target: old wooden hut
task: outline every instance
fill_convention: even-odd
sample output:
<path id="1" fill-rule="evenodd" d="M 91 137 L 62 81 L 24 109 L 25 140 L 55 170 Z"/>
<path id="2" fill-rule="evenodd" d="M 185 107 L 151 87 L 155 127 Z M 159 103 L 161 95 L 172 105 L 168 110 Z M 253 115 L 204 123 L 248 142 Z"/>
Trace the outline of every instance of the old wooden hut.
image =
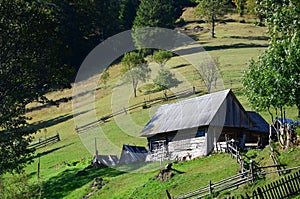
<path id="1" fill-rule="evenodd" d="M 135 146 L 127 145 L 123 145 L 123 146 L 121 154 L 119 163 L 122 164 L 128 164 L 136 162 L 144 162 L 146 158 L 147 154 L 148 153 L 146 148 L 142 146 Z"/>
<path id="2" fill-rule="evenodd" d="M 149 154 L 146 159 L 149 161 L 165 158 L 171 159 L 192 158 L 208 155 L 213 149 L 217 150 L 221 150 L 221 143 L 227 140 L 235 139 L 242 148 L 247 143 L 254 143 L 261 139 L 267 139 L 268 135 L 268 131 L 266 132 L 260 128 L 255 129 L 255 121 L 251 121 L 251 116 L 247 113 L 231 90 L 227 90 L 221 91 L 185 100 L 171 104 L 161 106 L 154 115 L 141 132 L 140 136 L 147 138 L 148 142 Z"/>

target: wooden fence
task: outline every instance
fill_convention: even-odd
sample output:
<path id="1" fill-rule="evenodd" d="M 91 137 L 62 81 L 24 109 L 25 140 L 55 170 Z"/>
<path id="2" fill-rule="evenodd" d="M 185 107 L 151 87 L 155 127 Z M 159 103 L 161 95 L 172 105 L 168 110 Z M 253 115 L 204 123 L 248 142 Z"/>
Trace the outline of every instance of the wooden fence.
<path id="1" fill-rule="evenodd" d="M 210 181 L 208 185 L 182 195 L 172 198 L 170 193 L 167 190 L 167 194 L 169 198 L 170 199 L 178 199 L 197 198 L 202 198 L 210 195 L 213 193 L 218 193 L 225 190 L 237 188 L 241 185 L 249 182 L 252 181 L 252 175 L 250 174 L 250 170 L 243 173 L 238 174 L 234 176 L 227 178 L 217 182 L 213 183 Z"/>
<path id="2" fill-rule="evenodd" d="M 146 108 L 150 106 L 161 102 L 167 100 L 171 100 L 177 98 L 183 98 L 197 93 L 194 86 L 193 88 L 190 88 L 183 90 L 177 92 L 167 96 L 150 99 L 146 100 L 145 98 L 145 101 L 137 104 L 135 104 L 126 108 L 124 108 L 111 114 L 104 116 L 103 116 L 98 120 L 103 122 L 115 116 L 122 114 L 126 114 L 130 111 L 141 107 Z"/>
<path id="3" fill-rule="evenodd" d="M 300 192 L 300 172 L 298 169 L 298 171 L 292 174 L 286 176 L 280 179 L 261 187 L 259 187 L 254 191 L 250 197 L 248 194 L 239 196 L 233 196 L 225 198 L 226 199 L 280 199 L 289 198 L 292 196 L 298 195 Z"/>
<path id="4" fill-rule="evenodd" d="M 43 147 L 52 143 L 60 141 L 60 136 L 58 132 L 55 136 L 47 138 L 48 139 L 42 140 L 33 144 L 29 146 L 29 148 L 33 148 L 37 149 Z"/>
<path id="5" fill-rule="evenodd" d="M 297 169 L 298 171 L 294 173 L 273 182 L 262 187 L 258 187 L 252 194 L 252 196 L 247 195 L 234 196 L 224 197 L 224 199 L 283 199 L 300 193 L 300 166 L 287 169 L 272 171 L 274 172 L 262 172 L 261 169 L 266 168 L 275 167 L 273 166 L 254 167 L 251 163 L 250 169 L 245 172 L 225 179 L 218 182 L 214 183 L 209 182 L 209 185 L 202 187 L 198 189 L 176 197 L 171 197 L 171 195 L 167 190 L 167 195 L 169 199 L 174 199 L 203 198 L 211 195 L 214 193 L 219 193 L 226 190 L 231 189 L 237 188 L 241 185 L 246 183 L 253 182 L 256 178 L 257 175 L 265 175 L 270 173 L 279 172 L 289 172 L 293 170 Z"/>
<path id="6" fill-rule="evenodd" d="M 230 154 L 230 156 L 236 159 L 237 163 L 239 163 L 241 166 L 241 171 L 244 172 L 246 171 L 245 167 L 245 163 L 243 158 L 240 152 L 238 145 L 238 143 L 229 141 L 227 141 L 226 144 L 226 152 Z"/>

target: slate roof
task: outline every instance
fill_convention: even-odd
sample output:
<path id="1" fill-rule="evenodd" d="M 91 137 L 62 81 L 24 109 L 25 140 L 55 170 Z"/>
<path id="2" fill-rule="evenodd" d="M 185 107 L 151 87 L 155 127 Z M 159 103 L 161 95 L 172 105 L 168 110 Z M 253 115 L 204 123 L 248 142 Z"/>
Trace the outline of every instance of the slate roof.
<path id="1" fill-rule="evenodd" d="M 166 105 L 162 105 L 157 111 L 141 132 L 140 136 L 145 137 L 149 137 L 159 133 L 170 132 L 178 130 L 183 129 L 193 128 L 201 126 L 207 126 L 211 124 L 213 120 L 215 120 L 217 113 L 223 106 L 224 111 L 229 111 L 224 108 L 224 103 L 229 94 L 234 98 L 236 102 L 236 106 L 227 106 L 230 107 L 239 107 L 234 109 L 240 109 L 230 114 L 245 112 L 243 113 L 245 114 L 237 116 L 242 118 L 236 119 L 242 121 L 246 120 L 245 118 L 246 112 L 237 100 L 231 90 L 225 90 L 197 97 Z M 232 122 L 235 116 L 231 116 L 225 119 L 227 123 Z M 232 126 L 236 125 L 239 121 L 232 125 Z"/>
<path id="2" fill-rule="evenodd" d="M 130 163 L 134 162 L 145 161 L 146 157 L 148 152 L 145 147 L 141 146 L 135 146 L 127 145 L 123 145 L 122 151 L 119 163 Z"/>
<path id="3" fill-rule="evenodd" d="M 269 125 L 261 115 L 255 112 L 251 111 L 247 111 L 247 113 L 249 116 L 251 120 L 252 122 L 253 120 L 254 126 L 248 129 L 250 131 L 265 133 L 269 133 Z"/>

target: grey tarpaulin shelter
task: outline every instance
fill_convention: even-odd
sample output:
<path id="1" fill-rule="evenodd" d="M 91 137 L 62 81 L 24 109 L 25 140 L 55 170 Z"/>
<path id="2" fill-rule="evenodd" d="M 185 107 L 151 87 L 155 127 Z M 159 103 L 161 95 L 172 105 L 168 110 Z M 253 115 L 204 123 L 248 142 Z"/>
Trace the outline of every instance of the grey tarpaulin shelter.
<path id="1" fill-rule="evenodd" d="M 208 155 L 213 149 L 218 149 L 218 144 L 216 143 L 231 139 L 239 140 L 241 144 L 247 142 L 250 132 L 247 130 L 255 126 L 250 117 L 230 89 L 221 91 L 185 100 L 171 104 L 161 106 L 144 128 L 139 136 L 146 137 L 148 141 L 149 153 L 150 151 L 153 157 L 147 158 L 149 160 L 161 158 L 162 155 L 172 159 L 185 157 L 188 156 L 191 158 Z M 269 132 L 262 132 L 265 134 Z"/>

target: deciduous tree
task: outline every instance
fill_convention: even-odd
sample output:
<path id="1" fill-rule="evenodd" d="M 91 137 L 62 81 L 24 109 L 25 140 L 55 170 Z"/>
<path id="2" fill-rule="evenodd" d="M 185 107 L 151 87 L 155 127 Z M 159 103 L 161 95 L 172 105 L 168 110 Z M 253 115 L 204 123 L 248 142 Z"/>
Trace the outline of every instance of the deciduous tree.
<path id="1" fill-rule="evenodd" d="M 217 58 L 212 58 L 210 59 L 205 59 L 199 64 L 198 69 L 200 77 L 204 84 L 207 89 L 208 93 L 210 93 L 213 86 L 216 88 L 216 84 L 219 77 L 220 78 L 219 66 L 219 62 Z"/>
<path id="2" fill-rule="evenodd" d="M 170 58 L 172 58 L 173 55 L 172 52 L 160 50 L 159 51 L 155 51 L 153 55 L 153 57 L 154 61 L 160 65 L 162 68 Z"/>
<path id="3" fill-rule="evenodd" d="M 162 90 L 164 94 L 165 98 L 167 98 L 167 90 L 173 87 L 175 87 L 179 85 L 180 81 L 176 78 L 172 72 L 164 68 L 163 68 L 159 70 L 157 77 L 153 80 L 155 85 L 157 85 L 159 90 L 161 91 Z"/>
<path id="4" fill-rule="evenodd" d="M 104 84 L 104 85 L 106 89 L 108 78 L 109 80 L 110 75 L 109 71 L 107 70 L 109 69 L 105 69 L 102 73 L 100 78 L 101 80 Z"/>
<path id="5" fill-rule="evenodd" d="M 198 3 L 195 14 L 198 16 L 205 18 L 205 20 L 211 24 L 211 38 L 215 38 L 215 24 L 218 17 L 222 17 L 226 14 L 229 4 L 227 0 L 196 0 L 197 4 Z"/>
<path id="6" fill-rule="evenodd" d="M 129 82 L 131 83 L 133 88 L 134 96 L 135 98 L 137 95 L 137 87 L 140 81 L 145 82 L 149 77 L 150 69 L 145 59 L 144 60 L 144 55 L 140 52 L 138 53 L 134 52 L 130 52 L 125 54 L 122 60 L 122 67 L 123 65 L 122 72 L 124 73 L 125 77 L 125 81 Z"/>
<path id="7" fill-rule="evenodd" d="M 2 0 L 0 3 L 0 97 L 0 175 L 9 172 L 15 171 L 20 172 L 29 160 L 32 150 L 28 149 L 28 145 L 32 139 L 32 134 L 36 129 L 28 128 L 28 119 L 25 115 L 26 111 L 26 105 L 34 101 L 46 101 L 44 94 L 48 91 L 69 86 L 68 81 L 66 81 L 64 68 L 61 64 L 60 56 L 58 56 L 59 48 L 59 40 L 57 36 L 57 28 L 58 24 L 55 18 L 51 14 L 50 10 L 40 7 L 38 3 L 15 0 Z"/>
<path id="8" fill-rule="evenodd" d="M 300 21 L 299 2 L 292 0 L 275 1 L 269 0 L 263 0 L 260 4 L 264 7 L 260 12 L 266 17 L 265 22 L 269 29 L 268 33 L 270 37 L 269 46 L 265 52 L 259 57 L 258 61 L 251 60 L 249 67 L 249 71 L 245 72 L 243 83 L 247 97 L 253 108 L 260 110 L 268 110 L 272 107 L 280 110 L 281 116 L 283 115 L 282 111 L 284 107 L 297 105 L 298 111 L 298 115 L 300 118 L 300 35 Z M 273 120 L 273 114 L 269 111 Z M 285 135 L 285 137 L 291 137 L 291 135 Z M 289 148 L 289 143 L 287 146 L 282 146 Z M 285 130 L 281 132 L 289 132 Z M 281 127 L 286 129 L 286 126 Z"/>

